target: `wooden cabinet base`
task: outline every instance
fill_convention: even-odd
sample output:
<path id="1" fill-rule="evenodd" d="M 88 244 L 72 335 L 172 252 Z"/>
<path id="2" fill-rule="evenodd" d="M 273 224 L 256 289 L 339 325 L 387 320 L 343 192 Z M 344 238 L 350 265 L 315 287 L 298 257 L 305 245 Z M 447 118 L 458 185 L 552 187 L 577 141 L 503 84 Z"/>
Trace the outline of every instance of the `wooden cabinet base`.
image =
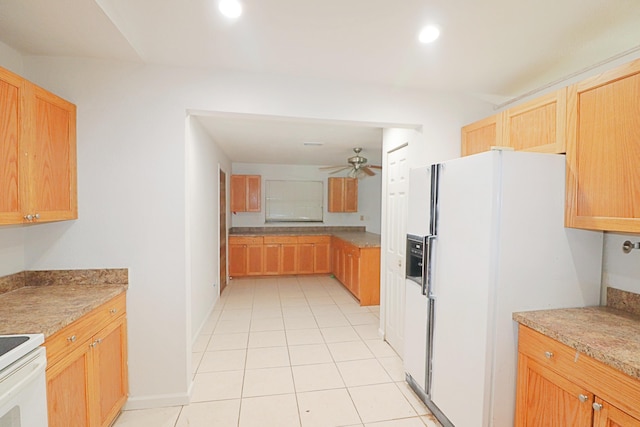
<path id="1" fill-rule="evenodd" d="M 560 426 L 593 427 L 640 427 L 640 381 L 624 374 L 563 344 L 520 324 L 519 331 L 517 389 L 515 427 Z"/>
<path id="2" fill-rule="evenodd" d="M 333 265 L 333 273 L 338 280 L 360 301 L 361 306 L 380 305 L 380 247 L 368 247 L 360 248 L 334 236 L 331 245 L 331 257 Z"/>
<path id="3" fill-rule="evenodd" d="M 46 372 L 49 427 L 85 426 L 90 427 L 108 427 L 119 413 L 127 399 L 128 389 L 126 315 L 125 295 L 121 294 L 54 334 L 45 341 L 49 363 Z"/>
<path id="4" fill-rule="evenodd" d="M 289 275 L 313 275 L 333 273 L 338 280 L 359 300 L 361 306 L 380 305 L 380 247 L 359 247 L 336 237 L 322 236 L 229 236 L 229 271 L 231 277 Z"/>

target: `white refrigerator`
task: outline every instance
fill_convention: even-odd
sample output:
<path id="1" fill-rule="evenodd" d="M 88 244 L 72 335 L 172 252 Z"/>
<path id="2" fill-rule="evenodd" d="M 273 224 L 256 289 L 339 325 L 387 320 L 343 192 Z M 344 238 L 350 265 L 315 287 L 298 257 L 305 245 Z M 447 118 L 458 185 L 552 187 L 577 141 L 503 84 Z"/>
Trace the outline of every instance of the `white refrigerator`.
<path id="1" fill-rule="evenodd" d="M 432 170 L 432 215 L 424 215 L 431 223 L 425 259 L 427 273 L 426 295 L 433 308 L 427 336 L 431 371 L 426 373 L 425 390 L 426 402 L 445 426 L 472 427 L 512 427 L 514 419 L 517 355 L 517 324 L 511 320 L 514 311 L 599 305 L 603 238 L 600 232 L 564 228 L 564 203 L 565 159 L 564 155 L 501 151 L 491 151 L 435 165 Z"/>

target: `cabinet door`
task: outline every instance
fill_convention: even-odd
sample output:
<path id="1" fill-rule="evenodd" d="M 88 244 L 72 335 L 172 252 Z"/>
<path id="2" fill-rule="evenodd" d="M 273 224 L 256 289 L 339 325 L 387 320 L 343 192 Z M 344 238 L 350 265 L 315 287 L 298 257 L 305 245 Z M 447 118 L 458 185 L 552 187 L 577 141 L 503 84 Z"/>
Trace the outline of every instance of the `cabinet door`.
<path id="1" fill-rule="evenodd" d="M 332 270 L 335 277 L 342 283 L 344 283 L 344 267 L 345 257 L 342 244 L 340 240 L 333 238 L 332 241 L 332 251 L 333 255 L 332 266 Z"/>
<path id="2" fill-rule="evenodd" d="M 26 124 L 25 139 L 29 141 L 28 150 L 29 155 L 28 174 L 28 213 L 39 216 L 39 221 L 51 221 L 77 218 L 76 148 L 76 106 L 34 85 L 26 83 L 25 105 L 26 117 L 33 118 L 34 122 Z"/>
<path id="3" fill-rule="evenodd" d="M 594 395 L 590 393 L 561 376 L 542 366 L 523 354 L 519 352 L 515 427 L 561 426 L 584 427 L 590 427 L 592 423 Z"/>
<path id="4" fill-rule="evenodd" d="M 490 150 L 491 146 L 502 146 L 502 136 L 503 132 L 502 128 L 503 114 L 501 113 L 495 115 L 463 127 L 461 138 L 461 155 L 466 156 Z"/>
<path id="5" fill-rule="evenodd" d="M 350 284 L 349 288 L 354 296 L 360 300 L 360 287 L 361 277 L 360 272 L 361 260 L 359 255 L 356 251 L 352 251 L 349 258 L 350 266 L 350 270 L 351 276 L 349 280 Z"/>
<path id="6" fill-rule="evenodd" d="M 358 180 L 355 178 L 344 178 L 344 212 L 348 212 L 352 213 L 358 211 Z"/>
<path id="7" fill-rule="evenodd" d="M 91 426 L 91 414 L 89 396 L 90 361 L 89 357 L 90 351 L 89 342 L 85 342 L 83 345 L 53 366 L 47 368 L 47 399 L 49 427 Z"/>
<path id="8" fill-rule="evenodd" d="M 302 242 L 298 244 L 298 274 L 312 274 L 314 271 L 314 244 L 310 242 Z"/>
<path id="9" fill-rule="evenodd" d="M 640 427 L 640 421 L 605 401 L 603 401 L 596 397 L 596 404 L 601 405 L 601 409 L 594 411 L 594 427 Z"/>
<path id="10" fill-rule="evenodd" d="M 519 151 L 529 151 L 551 153 L 564 153 L 566 149 L 566 117 L 567 87 L 559 90 L 510 109 L 505 112 L 503 121 L 504 127 L 503 144 Z"/>
<path id="11" fill-rule="evenodd" d="M 247 275 L 262 275 L 264 270 L 263 257 L 263 244 L 251 244 L 246 246 L 246 254 L 247 260 L 246 269 Z"/>
<path id="12" fill-rule="evenodd" d="M 20 172 L 26 167 L 21 164 L 26 158 L 21 154 L 22 132 L 20 121 L 23 114 L 22 107 L 23 89 L 23 81 L 20 77 L 0 68 L 0 224 L 14 224 L 23 222 L 23 202 L 25 195 L 21 190 L 21 181 Z"/>
<path id="13" fill-rule="evenodd" d="M 247 175 L 246 178 L 246 195 L 247 193 L 246 210 L 248 212 L 261 212 L 261 177 L 258 175 Z"/>
<path id="14" fill-rule="evenodd" d="M 264 269 L 263 274 L 268 275 L 279 275 L 281 268 L 281 245 L 276 243 L 269 244 L 264 244 Z"/>
<path id="15" fill-rule="evenodd" d="M 282 244 L 281 249 L 281 273 L 287 275 L 291 275 L 299 273 L 297 269 L 298 263 L 298 243 L 290 243 Z"/>
<path id="16" fill-rule="evenodd" d="M 328 212 L 344 212 L 344 182 L 342 178 L 328 178 Z"/>
<path id="17" fill-rule="evenodd" d="M 640 120 L 640 59 L 569 87 L 568 103 L 569 115 L 567 150 L 567 181 L 565 223 L 568 227 L 640 233 L 640 206 L 638 202 L 640 195 Z"/>
<path id="18" fill-rule="evenodd" d="M 127 364 L 126 319 L 123 315 L 119 320 L 114 321 L 94 337 L 92 352 L 94 375 L 94 399 L 95 406 L 93 412 L 95 416 L 94 425 L 102 427 L 109 426 L 124 404 L 127 398 L 128 389 L 127 372 Z"/>
<path id="19" fill-rule="evenodd" d="M 229 275 L 232 277 L 239 277 L 246 276 L 247 272 L 247 250 L 246 245 L 242 244 L 235 244 L 229 243 Z"/>
<path id="20" fill-rule="evenodd" d="M 247 194 L 246 175 L 231 175 L 230 182 L 230 210 L 233 212 L 245 212 L 247 208 L 246 206 Z"/>
<path id="21" fill-rule="evenodd" d="M 331 272 L 331 252 L 330 243 L 326 242 L 320 242 L 315 244 L 314 251 L 314 273 L 327 273 Z"/>

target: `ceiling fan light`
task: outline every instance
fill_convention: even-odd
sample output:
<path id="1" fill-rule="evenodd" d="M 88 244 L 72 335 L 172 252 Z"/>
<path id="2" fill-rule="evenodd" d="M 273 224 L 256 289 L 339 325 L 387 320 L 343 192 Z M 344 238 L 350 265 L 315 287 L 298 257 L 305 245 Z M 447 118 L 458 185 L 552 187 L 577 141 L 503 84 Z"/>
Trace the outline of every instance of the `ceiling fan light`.
<path id="1" fill-rule="evenodd" d="M 220 12 L 226 17 L 230 19 L 234 19 L 239 17 L 242 13 L 242 7 L 241 3 L 237 0 L 221 0 L 218 5 Z"/>

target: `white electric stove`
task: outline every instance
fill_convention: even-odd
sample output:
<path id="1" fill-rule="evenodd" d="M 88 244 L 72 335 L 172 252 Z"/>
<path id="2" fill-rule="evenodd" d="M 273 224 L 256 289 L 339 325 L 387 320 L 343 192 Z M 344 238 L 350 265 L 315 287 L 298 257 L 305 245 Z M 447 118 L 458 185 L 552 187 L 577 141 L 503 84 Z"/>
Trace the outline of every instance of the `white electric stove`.
<path id="1" fill-rule="evenodd" d="M 46 362 L 46 355 L 45 348 L 40 346 L 44 343 L 44 336 L 40 334 L 24 334 L 22 335 L 0 335 L 0 427 L 48 427 L 47 417 L 46 386 L 45 374 Z"/>

